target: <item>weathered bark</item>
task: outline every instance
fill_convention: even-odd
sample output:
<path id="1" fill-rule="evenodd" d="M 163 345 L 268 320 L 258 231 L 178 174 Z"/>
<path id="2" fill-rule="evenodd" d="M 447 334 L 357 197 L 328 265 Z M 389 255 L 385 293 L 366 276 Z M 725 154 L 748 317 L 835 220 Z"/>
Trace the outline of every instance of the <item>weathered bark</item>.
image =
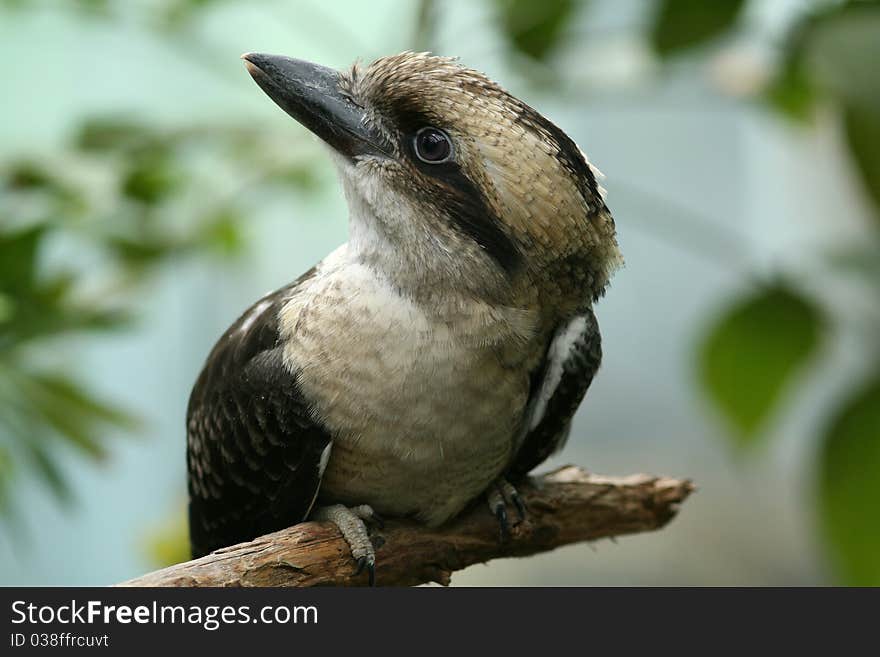
<path id="1" fill-rule="evenodd" d="M 695 488 L 690 481 L 644 475 L 609 477 L 589 474 L 576 467 L 567 466 L 546 475 L 534 478 L 518 488 L 528 509 L 527 519 L 513 527 L 509 539 L 501 543 L 498 523 L 482 502 L 441 528 L 429 529 L 409 521 L 390 520 L 384 529 L 375 533 L 385 539 L 377 550 L 376 585 L 413 585 L 429 582 L 449 583 L 452 572 L 498 557 L 520 557 L 551 550 L 562 545 L 661 528 L 675 516 L 679 506 Z M 308 522 L 245 543 L 225 548 L 199 559 L 165 568 L 125 582 L 121 586 L 269 586 L 366 585 L 367 574 L 355 575 L 355 564 L 345 542 L 333 524 Z"/>

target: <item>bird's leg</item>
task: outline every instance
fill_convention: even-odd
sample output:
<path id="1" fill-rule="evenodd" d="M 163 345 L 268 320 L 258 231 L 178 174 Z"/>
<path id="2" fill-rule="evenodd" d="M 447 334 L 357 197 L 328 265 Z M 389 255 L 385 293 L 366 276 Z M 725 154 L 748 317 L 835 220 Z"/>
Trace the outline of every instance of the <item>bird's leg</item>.
<path id="1" fill-rule="evenodd" d="M 510 537 L 510 523 L 507 508 L 510 503 L 515 507 L 520 523 L 525 519 L 526 507 L 516 488 L 503 477 L 499 477 L 489 488 L 487 492 L 487 500 L 490 510 L 499 522 L 500 539 L 503 543 Z"/>
<path id="2" fill-rule="evenodd" d="M 375 585 L 375 550 L 368 534 L 366 522 L 374 524 L 381 528 L 385 525 L 382 520 L 369 505 L 362 505 L 349 507 L 339 504 L 317 507 L 310 518 L 316 521 L 329 521 L 337 526 L 349 546 L 353 557 L 357 563 L 357 569 L 354 575 L 358 575 L 366 568 L 368 573 L 370 586 Z"/>

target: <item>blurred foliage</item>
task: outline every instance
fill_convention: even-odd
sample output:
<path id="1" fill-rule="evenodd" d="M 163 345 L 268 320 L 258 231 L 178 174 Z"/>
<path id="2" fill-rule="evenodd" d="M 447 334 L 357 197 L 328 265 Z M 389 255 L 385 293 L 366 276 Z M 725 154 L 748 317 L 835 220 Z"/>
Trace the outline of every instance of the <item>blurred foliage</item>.
<path id="1" fill-rule="evenodd" d="M 810 120 L 821 102 L 831 103 L 839 109 L 848 148 L 867 192 L 878 211 L 874 214 L 880 222 L 880 78 L 877 74 L 876 62 L 880 60 L 880 3 L 875 0 L 851 0 L 839 3 L 818 3 L 816 9 L 805 16 L 790 32 L 777 75 L 767 90 L 766 97 L 775 108 L 797 120 Z"/>
<path id="2" fill-rule="evenodd" d="M 863 182 L 875 205 L 880 209 L 880 145 L 880 104 L 877 109 L 855 106 L 845 108 L 844 123 L 847 143 L 855 163 L 862 177 Z M 874 217 L 880 222 L 880 211 Z"/>
<path id="3" fill-rule="evenodd" d="M 17 467 L 24 463 L 33 469 L 59 498 L 67 498 L 69 490 L 53 450 L 54 441 L 62 439 L 88 458 L 101 459 L 106 453 L 100 435 L 103 428 L 129 429 L 134 424 L 131 418 L 81 389 L 69 374 L 40 364 L 34 356 L 33 346 L 48 339 L 85 331 L 104 330 L 120 326 L 125 317 L 117 309 L 77 300 L 74 295 L 76 276 L 67 272 L 46 277 L 39 274 L 38 259 L 40 248 L 51 230 L 47 222 L 0 233 L 0 295 L 3 311 L 0 317 L 0 423 L 0 451 L 3 455 L 0 480 L 0 497 L 5 503 L 3 509 L 9 511 L 9 488 Z M 50 186 L 48 177 L 29 168 L 12 168 L 7 175 L 7 190 Z M 59 186 L 54 193 L 65 196 L 69 191 Z"/>
<path id="4" fill-rule="evenodd" d="M 128 117 L 91 117 L 84 120 L 67 148 L 55 153 L 15 156 L 0 160 L 0 509 L 8 519 L 15 511 L 12 483 L 23 473 L 34 473 L 60 501 L 68 501 L 72 493 L 61 462 L 63 444 L 90 461 L 101 461 L 108 454 L 108 440 L 134 432 L 142 424 L 133 415 L 87 389 L 74 374 L 75 364 L 68 354 L 73 338 L 133 328 L 135 291 L 149 284 L 153 273 L 175 258 L 199 254 L 233 255 L 240 250 L 242 219 L 254 204 L 250 200 L 268 188 L 297 193 L 313 191 L 318 184 L 309 165 L 309 153 L 280 140 L 268 129 L 244 125 L 204 125 L 166 129 Z M 111 19 L 120 3 L 73 1 L 66 8 Z M 72 245 L 87 255 L 87 262 L 71 262 L 57 256 Z M 46 3 L 6 0 L 18 10 Z"/>
<path id="5" fill-rule="evenodd" d="M 165 128 L 129 117 L 87 118 L 67 150 L 49 155 L 35 154 L 0 162 L 0 507 L 11 510 L 9 481 L 23 472 L 35 472 L 62 500 L 71 493 L 57 456 L 63 443 L 93 461 L 107 454 L 107 441 L 137 424 L 129 415 L 84 389 L 61 355 L 73 336 L 132 327 L 129 291 L 149 283 L 151 273 L 176 258 L 202 253 L 232 254 L 241 246 L 240 221 L 255 210 L 252 190 L 270 187 L 302 193 L 316 187 L 307 158 L 298 148 L 279 148 L 278 136 L 243 124 Z M 811 273 L 819 279 L 840 275 L 867 291 L 864 306 L 876 309 L 880 286 L 880 75 L 880 2 L 876 0 L 806 0 L 781 41 L 768 44 L 776 53 L 767 84 L 753 97 L 761 106 L 810 131 L 827 114 L 839 120 L 841 140 L 873 214 L 867 238 L 817 258 L 828 267 Z M 799 275 L 784 271 L 781 277 L 759 282 L 746 294 L 728 301 L 710 320 L 696 347 L 697 381 L 728 424 L 731 443 L 742 448 L 767 439 L 782 400 L 796 399 L 798 383 L 808 379 L 822 346 L 858 318 L 840 315 L 826 300 L 799 287 Z M 843 582 L 876 585 L 880 579 L 880 526 L 875 509 L 880 505 L 880 358 L 876 315 L 870 324 L 865 363 L 868 383 L 841 391 L 838 404 L 831 404 L 817 459 L 817 511 L 832 560 Z M 767 39 L 753 29 L 746 0 L 656 0 L 642 4 L 644 37 L 663 73 L 683 61 L 708 66 L 720 49 Z M 575 42 L 574 31 L 588 16 L 592 3 L 569 0 L 487 0 L 513 62 L 533 81 L 535 72 L 552 83 L 562 79 L 553 68 L 556 55 Z M 111 21 L 134 15 L 163 38 L 194 48 L 190 30 L 208 10 L 229 0 L 66 0 L 0 0 L 0 7 L 22 11 L 47 8 L 75 12 L 89 20 Z M 178 518 L 152 533 L 147 549 L 162 564 L 185 558 L 185 521 Z M 416 14 L 418 46 L 428 45 L 444 4 L 423 0 Z M 88 247 L 98 265 L 58 267 L 58 247 L 73 240 Z M 695 231 L 678 230 L 682 248 L 700 249 L 683 238 Z M 210 65 L 211 56 L 194 59 Z"/>
<path id="6" fill-rule="evenodd" d="M 540 60 L 546 58 L 556 47 L 565 27 L 571 18 L 578 3 L 573 0 L 545 0 L 538 2 L 531 0 L 495 0 L 502 33 L 507 39 L 514 50 L 529 57 Z"/>
<path id="7" fill-rule="evenodd" d="M 756 293 L 729 306 L 717 320 L 700 348 L 700 374 L 702 384 L 736 430 L 734 437 L 743 444 L 751 443 L 758 435 L 757 431 L 766 420 L 799 370 L 813 355 L 819 343 L 821 324 L 821 311 L 805 298 L 784 286 L 761 288 Z"/>
<path id="8" fill-rule="evenodd" d="M 821 517 L 834 561 L 844 582 L 851 585 L 880 586 L 880 525 L 877 521 L 877 503 L 880 498 L 880 398 L 880 366 L 874 378 L 856 390 L 837 411 L 825 431 L 820 455 L 819 498 Z"/>
<path id="9" fill-rule="evenodd" d="M 819 108 L 834 112 L 840 122 L 842 140 L 865 190 L 873 221 L 863 242 L 827 255 L 834 273 L 844 273 L 867 289 L 866 307 L 877 310 L 880 287 L 880 82 L 875 63 L 880 60 L 880 2 L 873 0 L 843 2 L 816 2 L 792 25 L 781 49 L 777 70 L 762 95 L 770 108 L 803 124 L 811 125 Z M 769 282 L 747 299 L 735 301 L 717 316 L 704 337 L 698 355 L 699 379 L 711 400 L 731 422 L 733 440 L 738 446 L 753 443 L 798 373 L 830 333 L 844 331 L 847 323 L 859 323 L 863 318 L 837 315 L 820 300 L 793 287 L 781 288 Z M 880 363 L 880 317 L 869 317 L 866 364 L 871 381 L 864 389 L 843 392 L 843 402 L 827 411 L 833 418 L 825 431 L 818 459 L 818 510 L 829 550 L 842 580 L 850 584 L 879 584 L 880 572 L 880 522 L 875 510 L 880 503 Z"/>
<path id="10" fill-rule="evenodd" d="M 708 2 L 701 0 L 662 0 L 656 3 L 657 7 L 649 37 L 654 50 L 663 57 L 678 53 L 683 50 L 706 43 L 730 30 L 736 22 L 746 3 L 742 0 L 715 0 Z"/>

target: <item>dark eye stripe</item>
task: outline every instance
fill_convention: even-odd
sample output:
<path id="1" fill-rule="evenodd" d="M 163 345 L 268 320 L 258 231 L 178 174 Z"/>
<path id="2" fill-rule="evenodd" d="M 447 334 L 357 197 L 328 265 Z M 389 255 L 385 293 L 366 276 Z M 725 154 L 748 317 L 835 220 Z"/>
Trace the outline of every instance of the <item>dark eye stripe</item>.
<path id="1" fill-rule="evenodd" d="M 508 274 L 514 273 L 522 263 L 522 255 L 513 239 L 508 235 L 500 218 L 496 216 L 479 187 L 474 184 L 451 157 L 441 162 L 426 162 L 419 157 L 415 150 L 414 134 L 422 128 L 436 123 L 430 117 L 415 109 L 402 110 L 398 107 L 393 119 L 401 135 L 402 151 L 431 184 L 431 189 L 426 189 L 422 192 L 426 199 L 435 198 L 438 210 L 449 218 L 453 227 L 474 241 Z"/>
<path id="2" fill-rule="evenodd" d="M 479 188 L 456 166 L 433 167 L 424 164 L 422 169 L 431 174 L 437 183 L 432 191 L 432 196 L 439 199 L 439 209 L 450 218 L 454 226 L 473 240 L 508 274 L 513 273 L 521 263 L 521 254 L 516 245 L 503 228 L 502 222 L 494 213 Z"/>

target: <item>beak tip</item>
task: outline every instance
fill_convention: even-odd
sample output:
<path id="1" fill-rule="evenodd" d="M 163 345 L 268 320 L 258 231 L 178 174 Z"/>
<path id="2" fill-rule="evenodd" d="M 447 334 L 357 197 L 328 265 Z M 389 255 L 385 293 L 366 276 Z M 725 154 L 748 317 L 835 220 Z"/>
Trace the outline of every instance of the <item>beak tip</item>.
<path id="1" fill-rule="evenodd" d="M 278 55 L 250 52 L 245 52 L 241 57 L 249 73 L 259 87 L 283 110 L 341 154 L 352 157 L 358 154 L 384 152 L 373 143 L 381 138 L 370 135 L 365 127 L 363 109 L 353 104 L 340 88 L 340 75 L 338 71 L 309 62 Z"/>
<path id="2" fill-rule="evenodd" d="M 253 52 L 245 52 L 239 58 L 244 61 L 245 66 L 249 72 L 253 75 L 261 70 L 259 64 L 260 54 Z"/>

